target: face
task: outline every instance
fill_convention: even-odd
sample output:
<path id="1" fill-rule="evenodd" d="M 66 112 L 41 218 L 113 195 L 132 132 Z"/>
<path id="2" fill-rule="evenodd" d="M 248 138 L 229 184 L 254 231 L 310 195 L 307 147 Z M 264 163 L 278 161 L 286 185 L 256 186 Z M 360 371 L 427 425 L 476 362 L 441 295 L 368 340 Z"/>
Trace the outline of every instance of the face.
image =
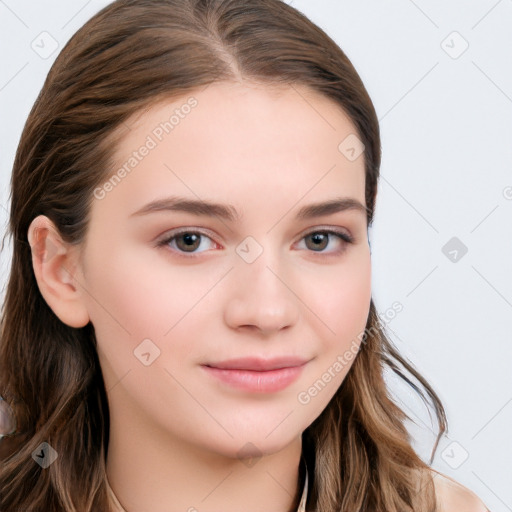
<path id="1" fill-rule="evenodd" d="M 213 452 L 234 456 L 249 442 L 262 453 L 275 453 L 298 437 L 319 416 L 341 384 L 352 363 L 369 314 L 371 270 L 365 210 L 364 156 L 350 151 L 357 133 L 349 118 L 330 100 L 304 88 L 286 86 L 278 90 L 259 85 L 215 84 L 181 99 L 159 103 L 130 120 L 116 152 L 111 178 L 96 189 L 79 279 L 87 293 L 82 294 L 98 340 L 98 350 L 111 407 L 173 438 Z"/>

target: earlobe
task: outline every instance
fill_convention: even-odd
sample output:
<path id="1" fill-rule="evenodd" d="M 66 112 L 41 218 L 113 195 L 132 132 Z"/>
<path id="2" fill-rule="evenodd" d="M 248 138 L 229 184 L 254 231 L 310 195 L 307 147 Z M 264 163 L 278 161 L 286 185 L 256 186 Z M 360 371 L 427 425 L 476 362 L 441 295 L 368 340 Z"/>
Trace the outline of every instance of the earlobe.
<path id="1" fill-rule="evenodd" d="M 77 328 L 83 327 L 89 323 L 90 319 L 83 298 L 81 283 L 77 279 L 78 262 L 76 248 L 65 243 L 53 223 L 48 217 L 41 215 L 33 220 L 28 231 L 28 238 L 32 253 L 32 261 L 34 272 L 40 292 L 48 305 L 62 322 L 72 327 Z"/>

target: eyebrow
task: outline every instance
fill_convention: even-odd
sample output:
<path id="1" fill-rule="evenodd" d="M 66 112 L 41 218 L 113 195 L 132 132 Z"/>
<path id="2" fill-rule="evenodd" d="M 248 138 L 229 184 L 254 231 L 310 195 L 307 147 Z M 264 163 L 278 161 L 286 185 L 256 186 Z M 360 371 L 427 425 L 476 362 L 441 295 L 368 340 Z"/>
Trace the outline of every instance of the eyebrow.
<path id="1" fill-rule="evenodd" d="M 199 216 L 214 216 L 219 217 L 228 221 L 235 222 L 239 220 L 241 216 L 234 206 L 229 204 L 222 204 L 214 202 L 202 200 L 196 200 L 183 197 L 173 196 L 152 201 L 130 215 L 130 217 L 146 215 L 151 213 L 167 211 L 183 212 Z M 348 197 L 338 197 L 324 202 L 313 203 L 302 207 L 296 214 L 296 219 L 301 220 L 305 220 L 345 211 L 353 211 L 360 212 L 366 215 L 368 210 L 362 203 L 354 198 Z"/>

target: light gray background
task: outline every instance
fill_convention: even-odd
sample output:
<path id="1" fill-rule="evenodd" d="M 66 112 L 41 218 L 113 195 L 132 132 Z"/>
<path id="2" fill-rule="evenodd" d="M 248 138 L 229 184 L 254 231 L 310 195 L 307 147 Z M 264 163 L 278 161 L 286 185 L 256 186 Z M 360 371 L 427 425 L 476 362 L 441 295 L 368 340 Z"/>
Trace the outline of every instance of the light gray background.
<path id="1" fill-rule="evenodd" d="M 404 308 L 386 327 L 394 342 L 432 384 L 446 406 L 450 426 L 434 459 L 434 467 L 474 490 L 493 512 L 512 511 L 512 347 L 510 331 L 512 305 L 512 0 L 467 1 L 415 0 L 287 0 L 325 30 L 340 45 L 358 70 L 373 100 L 381 125 L 383 156 L 376 217 L 371 233 L 373 294 L 378 311 L 385 312 L 397 300 Z M 3 236 L 7 220 L 9 179 L 15 152 L 24 122 L 54 59 L 71 35 L 109 0 L 0 0 L 0 146 L 0 218 Z M 434 439 L 427 410 L 403 385 L 389 378 L 399 400 L 418 426 L 410 425 L 418 451 L 427 459 Z M 4 288 L 10 259 L 10 245 L 0 258 L 1 282 Z M 455 246 L 443 247 L 455 236 Z M 48 56 L 53 44 L 59 44 L 55 52 Z M 462 243 L 468 251 L 462 255 Z"/>

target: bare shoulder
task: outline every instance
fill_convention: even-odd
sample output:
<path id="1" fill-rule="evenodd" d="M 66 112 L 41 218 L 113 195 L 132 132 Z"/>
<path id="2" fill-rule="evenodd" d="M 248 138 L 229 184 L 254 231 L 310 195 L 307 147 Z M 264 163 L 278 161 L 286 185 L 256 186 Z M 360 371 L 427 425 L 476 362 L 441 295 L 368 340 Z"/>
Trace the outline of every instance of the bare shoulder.
<path id="1" fill-rule="evenodd" d="M 472 491 L 450 477 L 447 476 L 434 470 L 431 470 L 437 499 L 439 512 L 490 512 L 486 506 L 478 496 Z"/>

